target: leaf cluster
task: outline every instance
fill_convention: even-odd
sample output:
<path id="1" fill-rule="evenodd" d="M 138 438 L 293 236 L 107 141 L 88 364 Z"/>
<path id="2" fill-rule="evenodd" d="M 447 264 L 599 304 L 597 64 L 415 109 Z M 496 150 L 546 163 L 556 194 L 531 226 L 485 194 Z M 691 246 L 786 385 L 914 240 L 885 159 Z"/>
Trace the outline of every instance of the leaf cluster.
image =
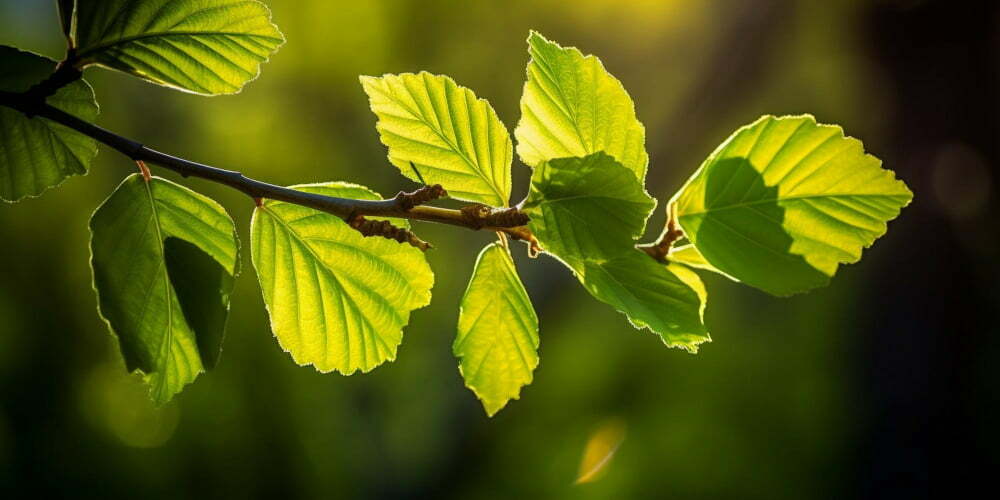
<path id="1" fill-rule="evenodd" d="M 423 72 L 360 78 L 391 166 L 428 188 L 403 197 L 405 212 L 444 195 L 471 203 L 462 213 L 483 220 L 513 220 L 532 257 L 541 252 L 560 260 L 593 297 L 623 313 L 632 325 L 655 332 L 666 345 L 694 352 L 711 338 L 703 320 L 708 295 L 696 270 L 716 273 L 781 297 L 827 284 L 841 263 L 855 263 L 913 196 L 904 184 L 837 126 L 818 124 L 811 115 L 764 117 L 734 132 L 665 204 L 668 222 L 657 242 L 639 243 L 657 203 L 644 187 L 647 170 L 646 131 L 623 84 L 596 57 L 530 33 L 526 77 L 514 139 L 489 102 L 447 77 Z M 100 313 L 117 339 L 128 370 L 143 373 L 154 401 L 165 403 L 219 359 L 233 282 L 240 270 L 240 244 L 231 218 L 221 205 L 181 185 L 150 175 L 142 164 L 142 173 L 128 176 L 96 211 L 90 221 L 93 276 Z M 407 220 L 337 216 L 287 200 L 258 200 L 252 216 L 250 252 L 275 337 L 296 363 L 348 375 L 394 360 L 412 311 L 430 304 L 434 275 Z M 0 47 L 0 92 L 2 97 L 31 96 L 89 123 L 99 112 L 90 86 L 78 76 L 91 65 L 113 69 L 174 89 L 205 95 L 236 93 L 259 73 L 260 65 L 285 41 L 263 4 L 254 0 L 59 0 L 60 14 L 69 50 L 61 63 L 10 47 Z M 463 378 L 491 416 L 518 397 L 539 363 L 539 321 L 515 265 L 508 236 L 498 231 L 498 239 L 481 250 L 460 305 L 453 348 Z M 39 194 L 74 175 L 85 174 L 98 148 L 95 136 L 33 114 L 31 104 L 0 107 L 0 198 L 11 202 Z M 295 192 L 357 200 L 382 200 L 380 195 L 363 186 L 340 181 L 291 187 Z M 512 204 L 511 171 L 515 154 L 532 172 L 527 198 Z"/>

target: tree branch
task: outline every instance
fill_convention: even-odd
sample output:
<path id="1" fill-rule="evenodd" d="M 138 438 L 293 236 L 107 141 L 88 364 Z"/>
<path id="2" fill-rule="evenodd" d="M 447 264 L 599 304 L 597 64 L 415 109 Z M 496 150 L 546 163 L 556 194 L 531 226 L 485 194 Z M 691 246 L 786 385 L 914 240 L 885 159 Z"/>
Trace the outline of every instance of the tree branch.
<path id="1" fill-rule="evenodd" d="M 45 103 L 40 91 L 23 93 L 0 92 L 0 104 L 29 115 L 46 118 L 90 137 L 116 150 L 134 161 L 157 165 L 176 172 L 185 177 L 197 177 L 228 186 L 256 199 L 273 199 L 308 207 L 340 217 L 366 236 L 380 236 L 408 243 L 425 251 L 430 246 L 406 230 L 365 220 L 364 216 L 400 218 L 447 224 L 475 230 L 486 230 L 504 233 L 514 239 L 530 242 L 535 240 L 526 225 L 529 218 L 516 208 L 496 209 L 475 204 L 460 210 L 421 205 L 447 194 L 440 186 L 427 186 L 412 193 L 399 193 L 396 197 L 383 200 L 362 200 L 327 196 L 305 192 L 252 179 L 237 171 L 227 170 L 187 160 L 157 151 L 88 122 Z M 43 85 L 46 90 L 51 86 Z"/>
<path id="2" fill-rule="evenodd" d="M 82 71 L 75 66 L 75 50 L 69 49 L 67 59 L 59 63 L 54 72 L 45 79 L 37 83 L 24 92 L 23 97 L 24 107 L 21 111 L 30 117 L 34 116 L 39 108 L 45 105 L 45 100 L 56 93 L 59 89 L 82 78 Z"/>

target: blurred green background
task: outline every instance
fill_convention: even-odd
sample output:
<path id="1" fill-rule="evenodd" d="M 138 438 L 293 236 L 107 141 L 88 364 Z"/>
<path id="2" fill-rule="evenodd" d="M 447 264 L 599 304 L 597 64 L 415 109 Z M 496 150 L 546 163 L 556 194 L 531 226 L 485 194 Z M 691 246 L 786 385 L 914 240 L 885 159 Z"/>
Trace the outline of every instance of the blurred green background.
<path id="1" fill-rule="evenodd" d="M 296 366 L 272 337 L 248 254 L 235 292 L 222 360 L 164 409 L 153 409 L 138 378 L 127 375 L 113 339 L 97 315 L 90 281 L 87 221 L 93 210 L 135 165 L 104 147 L 90 173 L 32 200 L 0 209 L 0 495 L 133 497 L 506 498 L 927 498 L 938 486 L 995 465 L 998 340 L 997 126 L 1000 12 L 994 2 L 705 0 L 366 1 L 268 0 L 288 43 L 263 68 L 263 75 L 237 96 L 206 98 L 174 92 L 105 70 L 87 71 L 102 108 L 100 125 L 167 152 L 282 184 L 348 179 L 387 194 L 415 187 L 388 164 L 357 76 L 423 70 L 450 75 L 489 100 L 513 131 L 527 60 L 525 39 L 530 28 L 599 56 L 630 92 L 645 126 L 651 159 L 648 190 L 663 203 L 721 140 L 762 114 L 814 113 L 821 122 L 840 124 L 911 186 L 917 198 L 858 265 L 843 267 L 829 288 L 779 300 L 716 276 L 704 276 L 710 295 L 706 319 L 714 340 L 695 355 L 665 348 L 655 335 L 631 328 L 623 316 L 594 300 L 551 258 L 528 259 L 520 244 L 514 256 L 541 320 L 541 362 L 532 385 L 491 420 L 463 384 L 451 352 L 460 298 L 477 254 L 491 236 L 422 223 L 415 229 L 437 248 L 427 255 L 437 275 L 433 304 L 414 313 L 396 361 L 351 378 Z M 64 50 L 53 0 L 0 0 L 0 42 L 59 58 Z M 221 201 L 235 218 L 246 250 L 252 202 L 238 193 L 198 180 L 181 182 Z M 588 441 L 625 437 L 596 480 L 574 485 Z M 515 164 L 515 198 L 525 194 L 529 169 Z M 663 226 L 660 211 L 650 222 L 649 238 Z"/>

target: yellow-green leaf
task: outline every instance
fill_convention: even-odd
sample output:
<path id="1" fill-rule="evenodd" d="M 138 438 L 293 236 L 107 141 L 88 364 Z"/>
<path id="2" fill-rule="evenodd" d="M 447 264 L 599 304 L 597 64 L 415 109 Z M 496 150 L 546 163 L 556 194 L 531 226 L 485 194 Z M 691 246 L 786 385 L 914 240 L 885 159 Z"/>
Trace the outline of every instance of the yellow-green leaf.
<path id="1" fill-rule="evenodd" d="M 514 134 L 518 141 L 517 152 L 523 161 L 533 167 L 553 158 L 580 157 L 602 151 L 608 154 L 634 173 L 640 182 L 644 182 L 649 157 L 645 149 L 645 129 L 636 117 L 633 102 L 621 83 L 605 69 L 600 60 L 592 55 L 584 56 L 576 47 L 565 48 L 532 31 L 528 39 L 530 59 L 527 70 L 527 78 L 520 104 L 522 116 Z"/>
<path id="2" fill-rule="evenodd" d="M 378 117 L 377 127 L 382 143 L 389 148 L 389 159 L 404 175 L 417 182 L 442 185 L 453 198 L 496 206 L 508 206 L 511 187 L 510 169 L 512 158 L 512 146 L 508 131 L 486 100 L 477 98 L 472 91 L 455 83 L 451 78 L 422 72 L 418 74 L 386 75 L 380 78 L 363 76 L 359 79 L 369 97 L 371 109 Z"/>
<path id="3" fill-rule="evenodd" d="M 252 258 L 270 317 L 272 330 L 280 345 L 301 365 L 312 365 L 321 372 L 336 370 L 346 375 L 359 370 L 367 372 L 384 362 L 394 360 L 402 337 L 402 329 L 408 322 L 411 311 L 429 304 L 434 277 L 423 253 L 416 248 L 378 237 L 365 237 L 336 216 L 286 202 L 267 200 L 254 212 L 251 231 Z M 293 186 L 298 190 L 331 196 L 365 199 L 381 199 L 377 194 L 361 186 L 344 183 Z M 403 220 L 392 220 L 395 225 L 408 227 Z"/>
<path id="4" fill-rule="evenodd" d="M 678 218 L 686 235 L 710 264 L 733 278 L 776 295 L 789 295 L 827 284 L 841 263 L 854 263 L 860 259 L 862 251 L 886 232 L 886 226 L 912 198 L 911 190 L 890 171 L 881 168 L 881 161 L 865 153 L 861 141 L 845 136 L 839 126 L 817 124 L 812 115 L 779 117 L 766 116 L 739 130 L 719 147 L 702 165 L 675 198 Z"/>
<path id="5" fill-rule="evenodd" d="M 461 303 L 457 336 L 453 345 L 453 353 L 461 359 L 459 369 L 467 385 L 481 401 L 488 415 L 493 416 L 512 399 L 518 399 L 521 387 L 531 383 L 533 370 L 538 366 L 538 320 L 526 291 L 520 280 L 509 252 L 501 244 L 493 243 L 483 249 L 478 258 L 470 281 Z"/>
<path id="6" fill-rule="evenodd" d="M 667 256 L 667 261 L 672 262 L 679 263 L 692 268 L 710 271 L 726 275 L 710 264 L 701 254 L 694 245 L 688 244 L 674 248 Z"/>

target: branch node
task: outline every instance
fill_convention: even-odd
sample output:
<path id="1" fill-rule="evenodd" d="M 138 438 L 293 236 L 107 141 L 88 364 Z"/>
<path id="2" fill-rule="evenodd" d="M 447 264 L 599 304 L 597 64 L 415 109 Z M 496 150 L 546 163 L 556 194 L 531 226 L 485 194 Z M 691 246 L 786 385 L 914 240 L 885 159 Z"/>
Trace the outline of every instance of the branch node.
<path id="1" fill-rule="evenodd" d="M 352 214 L 345 219 L 349 226 L 356 230 L 366 237 L 378 236 L 388 239 L 394 240 L 400 243 L 407 243 L 423 251 L 429 250 L 433 246 L 422 240 L 411 231 L 407 229 L 397 227 L 387 220 L 370 220 L 353 212 Z"/>
<path id="2" fill-rule="evenodd" d="M 58 90 L 82 77 L 82 72 L 70 63 L 63 61 L 58 64 L 54 72 L 44 80 L 32 86 L 23 94 L 26 104 L 22 110 L 29 118 L 33 118 L 45 104 L 46 99 L 55 94 Z"/>
<path id="3" fill-rule="evenodd" d="M 489 206 L 481 204 L 472 204 L 460 208 L 463 218 L 470 227 L 475 230 L 479 230 L 486 225 L 484 221 L 486 217 L 490 214 L 491 209 Z"/>
<path id="4" fill-rule="evenodd" d="M 424 186 L 414 191 L 409 193 L 402 191 L 398 192 L 394 199 L 400 209 L 404 211 L 409 211 L 414 207 L 448 196 L 447 191 L 439 184 Z"/>
<path id="5" fill-rule="evenodd" d="M 508 228 L 512 228 L 526 225 L 529 221 L 529 217 L 516 207 L 506 208 L 494 208 L 481 204 L 466 205 L 460 209 L 464 219 L 470 227 L 477 230 L 485 227 Z"/>
<path id="6" fill-rule="evenodd" d="M 526 225 L 530 220 L 528 216 L 517 208 L 506 208 L 502 209 L 492 209 L 485 219 L 485 225 L 495 227 L 514 227 Z"/>
<path id="7" fill-rule="evenodd" d="M 659 262 L 667 262 L 667 257 L 671 251 L 674 243 L 683 237 L 684 233 L 677 223 L 676 208 L 674 204 L 667 205 L 667 220 L 665 228 L 658 242 L 653 244 L 639 245 L 637 247 Z"/>

